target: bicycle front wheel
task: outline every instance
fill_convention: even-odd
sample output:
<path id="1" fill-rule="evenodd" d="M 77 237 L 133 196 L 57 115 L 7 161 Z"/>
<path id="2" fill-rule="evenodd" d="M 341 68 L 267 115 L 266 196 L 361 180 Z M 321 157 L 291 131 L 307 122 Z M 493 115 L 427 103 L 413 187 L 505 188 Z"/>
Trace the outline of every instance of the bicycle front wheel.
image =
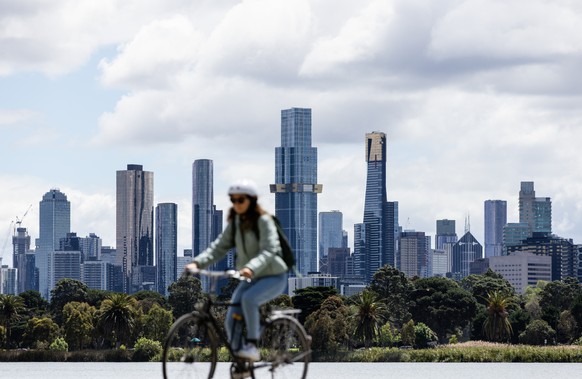
<path id="1" fill-rule="evenodd" d="M 259 343 L 259 345 L 264 362 L 259 362 L 255 364 L 254 375 L 255 379 L 266 378 L 293 378 L 304 379 L 307 374 L 308 365 L 311 357 L 310 342 L 309 337 L 300 323 L 295 318 L 287 316 L 282 316 L 276 318 L 268 323 Z"/>
<path id="2" fill-rule="evenodd" d="M 164 379 L 209 379 L 213 377 L 216 366 L 217 358 L 217 337 L 216 332 L 212 324 L 202 319 L 195 312 L 181 316 L 172 326 L 165 341 L 162 358 L 163 362 L 163 371 Z"/>

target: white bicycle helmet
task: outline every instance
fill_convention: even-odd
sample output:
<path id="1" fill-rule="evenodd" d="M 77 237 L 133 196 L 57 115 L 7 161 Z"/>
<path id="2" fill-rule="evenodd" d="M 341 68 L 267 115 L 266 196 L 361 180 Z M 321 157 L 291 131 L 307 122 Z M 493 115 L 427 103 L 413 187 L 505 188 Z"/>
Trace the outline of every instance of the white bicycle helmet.
<path id="1" fill-rule="evenodd" d="M 229 187 L 228 191 L 228 195 L 242 194 L 254 197 L 258 197 L 258 190 L 256 184 L 250 180 L 244 179 L 234 183 Z"/>

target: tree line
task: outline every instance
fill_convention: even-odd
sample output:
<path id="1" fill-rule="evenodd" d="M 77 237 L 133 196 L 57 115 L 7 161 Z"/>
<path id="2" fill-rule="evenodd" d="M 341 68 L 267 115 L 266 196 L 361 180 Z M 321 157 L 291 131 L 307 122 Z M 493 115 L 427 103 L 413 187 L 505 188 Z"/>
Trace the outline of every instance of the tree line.
<path id="1" fill-rule="evenodd" d="M 421 348 L 438 343 L 452 343 L 465 340 L 476 340 L 541 345 L 582 343 L 582 289 L 575 278 L 552 282 L 540 282 L 534 287 L 529 287 L 524 294 L 516 294 L 509 282 L 490 270 L 482 275 L 471 275 L 458 282 L 443 277 L 423 278 L 408 278 L 400 271 L 390 266 L 385 266 L 376 272 L 371 283 L 360 293 L 349 297 L 340 296 L 334 287 L 310 287 L 297 290 L 293 297 L 282 295 L 271 302 L 270 306 L 280 308 L 293 307 L 301 309 L 299 318 L 312 338 L 314 351 L 332 352 L 374 346 L 399 346 Z M 131 295 L 89 289 L 84 283 L 71 279 L 63 279 L 52 289 L 50 302 L 44 300 L 37 291 L 27 291 L 18 295 L 0 295 L 0 347 L 11 349 L 23 348 L 60 350 L 105 349 L 134 346 L 145 341 L 162 342 L 173 321 L 183 314 L 191 311 L 202 295 L 200 279 L 191 277 L 182 277 L 169 287 L 169 296 L 165 297 L 153 291 L 141 291 Z M 229 299 L 237 283 L 234 279 L 220 291 L 219 300 L 224 301 Z M 217 318 L 224 319 L 227 309 L 217 309 Z"/>

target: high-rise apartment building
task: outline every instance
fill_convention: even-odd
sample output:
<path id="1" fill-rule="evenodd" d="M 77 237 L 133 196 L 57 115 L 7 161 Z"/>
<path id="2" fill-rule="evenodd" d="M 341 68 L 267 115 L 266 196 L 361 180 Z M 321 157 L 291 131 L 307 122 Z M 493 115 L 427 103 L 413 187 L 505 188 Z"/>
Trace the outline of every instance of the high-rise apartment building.
<path id="1" fill-rule="evenodd" d="M 435 249 L 441 250 L 445 250 L 445 244 L 450 244 L 452 245 L 457 242 L 458 238 L 456 231 L 456 224 L 455 220 L 442 219 L 436 221 Z"/>
<path id="2" fill-rule="evenodd" d="M 551 202 L 551 198 L 547 197 L 535 197 L 534 182 L 521 182 L 521 188 L 519 194 L 519 222 L 528 224 L 530 231 L 530 237 L 533 232 L 538 232 L 550 234 L 552 233 Z"/>
<path id="3" fill-rule="evenodd" d="M 319 254 L 320 266 L 327 258 L 330 248 L 341 248 L 343 241 L 343 214 L 339 211 L 336 210 L 328 212 L 319 212 L 319 236 L 318 240 L 319 248 Z"/>
<path id="4" fill-rule="evenodd" d="M 322 193 L 322 185 L 317 183 L 317 148 L 312 146 L 312 124 L 311 109 L 301 108 L 292 108 L 281 111 L 281 146 L 275 148 L 275 183 L 270 186 L 271 193 L 275 193 L 275 211 L 288 238 L 290 244 L 296 254 L 296 266 L 299 272 L 304 275 L 317 271 L 317 194 Z"/>
<path id="5" fill-rule="evenodd" d="M 375 272 L 385 264 L 394 266 L 395 262 L 394 251 L 394 226 L 395 212 L 397 208 L 393 207 L 390 216 L 387 202 L 386 187 L 386 134 L 379 132 L 366 133 L 365 140 L 365 157 L 367 164 L 367 177 L 363 221 L 364 227 L 363 242 L 359 248 L 355 245 L 354 253 L 365 282 L 369 283 L 372 279 Z M 392 241 L 391 250 L 388 241 Z"/>
<path id="6" fill-rule="evenodd" d="M 43 298 L 49 299 L 50 293 L 50 279 L 53 275 L 52 269 L 54 265 L 52 261 L 53 252 L 60 248 L 60 240 L 66 237 L 70 230 L 70 203 L 67 199 L 66 195 L 57 189 L 52 189 L 45 194 L 39 204 L 39 237 L 36 241 L 36 250 L 35 263 L 38 270 L 39 290 Z"/>
<path id="7" fill-rule="evenodd" d="M 116 185 L 117 189 L 116 200 L 116 264 L 122 267 L 123 279 L 123 292 L 132 293 L 144 289 L 151 289 L 155 280 L 153 244 L 154 234 L 153 224 L 154 214 L 153 198 L 154 190 L 154 172 L 143 171 L 143 165 L 129 164 L 126 170 L 117 170 Z"/>
<path id="8" fill-rule="evenodd" d="M 485 248 L 485 257 L 488 258 L 494 256 L 501 256 L 503 253 L 503 228 L 507 223 L 507 202 L 503 200 L 486 200 L 484 203 L 484 226 Z"/>
<path id="9" fill-rule="evenodd" d="M 507 223 L 503 228 L 503 255 L 507 255 L 511 247 L 519 245 L 526 239 L 530 236 L 530 228 L 528 223 Z"/>
<path id="10" fill-rule="evenodd" d="M 177 255 L 177 204 L 173 203 L 159 203 L 156 208 L 156 256 L 157 278 L 157 292 L 164 296 L 169 296 L 168 289 L 169 285 L 176 281 Z"/>
<path id="11" fill-rule="evenodd" d="M 101 260 L 102 243 L 102 239 L 94 233 L 90 233 L 87 237 L 80 239 L 83 262 Z"/>

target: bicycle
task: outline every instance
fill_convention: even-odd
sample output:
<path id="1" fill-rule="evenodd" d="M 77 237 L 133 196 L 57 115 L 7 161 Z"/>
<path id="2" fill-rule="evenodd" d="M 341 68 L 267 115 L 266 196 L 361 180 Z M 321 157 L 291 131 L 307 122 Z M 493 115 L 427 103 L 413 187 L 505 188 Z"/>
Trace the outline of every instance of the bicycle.
<path id="1" fill-rule="evenodd" d="M 195 378 L 212 378 L 215 372 L 221 345 L 225 347 L 231 358 L 230 374 L 232 379 L 241 379 L 249 377 L 256 379 L 264 377 L 277 378 L 295 377 L 305 379 L 311 355 L 311 338 L 294 316 L 301 311 L 296 309 L 286 310 L 274 310 L 262 315 L 261 326 L 261 337 L 257 344 L 263 360 L 252 362 L 240 359 L 236 355 L 212 312 L 215 306 L 231 306 L 236 304 L 213 301 L 209 292 L 195 305 L 195 310 L 178 318 L 171 327 L 165 340 L 162 358 L 164 379 Z M 197 270 L 196 274 L 207 276 L 215 281 L 221 278 L 235 278 L 241 280 L 249 280 L 240 276 L 237 270 L 222 271 Z M 242 328 L 242 320 L 237 325 Z"/>

